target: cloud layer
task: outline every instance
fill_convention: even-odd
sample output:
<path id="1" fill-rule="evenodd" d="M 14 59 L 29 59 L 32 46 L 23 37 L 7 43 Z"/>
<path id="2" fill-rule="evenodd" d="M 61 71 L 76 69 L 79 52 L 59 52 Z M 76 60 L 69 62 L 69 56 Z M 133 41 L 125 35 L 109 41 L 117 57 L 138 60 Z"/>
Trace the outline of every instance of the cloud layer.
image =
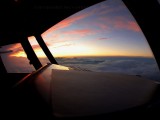
<path id="1" fill-rule="evenodd" d="M 60 64 L 64 64 L 63 65 L 77 68 L 82 69 L 98 72 L 112 72 L 123 73 L 131 75 L 139 75 L 145 77 L 149 79 L 155 80 L 159 80 L 160 82 L 160 75 L 157 64 L 156 63 L 154 59 L 150 58 L 143 58 L 125 57 L 89 57 L 91 58 L 87 57 L 86 58 L 82 57 L 83 58 L 58 58 L 57 60 Z"/>

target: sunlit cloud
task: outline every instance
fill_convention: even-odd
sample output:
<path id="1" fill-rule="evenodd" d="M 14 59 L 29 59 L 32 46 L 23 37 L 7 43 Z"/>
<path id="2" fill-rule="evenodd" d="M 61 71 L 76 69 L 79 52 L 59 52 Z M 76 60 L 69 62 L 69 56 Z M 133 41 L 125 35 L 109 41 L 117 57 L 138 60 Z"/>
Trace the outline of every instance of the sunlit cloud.
<path id="1" fill-rule="evenodd" d="M 43 33 L 42 36 L 46 35 L 47 33 L 49 36 L 49 33 L 53 33 L 51 32 L 56 31 L 70 26 L 74 23 L 80 20 L 84 19 L 88 17 L 91 17 L 93 15 L 98 14 L 103 11 L 106 11 L 108 7 L 108 6 L 105 5 L 100 3 L 99 6 L 100 7 L 97 7 L 90 9 L 92 7 L 86 8 L 91 10 L 88 10 L 90 11 L 84 12 L 86 10 L 83 10 L 75 14 L 74 15 L 67 18 L 58 23 Z M 107 11 L 109 12 L 113 11 L 113 8 L 111 11 L 111 7 L 110 10 Z"/>
<path id="2" fill-rule="evenodd" d="M 136 32 L 140 32 L 141 31 L 138 25 L 135 21 L 125 21 L 122 19 L 118 19 L 120 20 L 115 20 L 114 23 L 113 23 L 115 28 L 118 29 L 123 29 L 130 30 Z"/>
<path id="3" fill-rule="evenodd" d="M 27 57 L 27 56 L 24 51 L 18 51 L 13 53 L 9 56 L 12 57 Z"/>
<path id="4" fill-rule="evenodd" d="M 56 30 L 64 28 L 69 26 L 75 22 L 86 17 L 88 15 L 86 14 L 82 15 L 81 15 L 74 17 L 72 17 L 62 21 L 56 25 L 52 28 L 53 31 Z"/>
<path id="5" fill-rule="evenodd" d="M 15 44 L 9 45 L 10 46 L 6 49 L 9 50 L 13 50 L 14 52 L 18 51 L 22 51 L 23 49 L 20 43 Z"/>
<path id="6" fill-rule="evenodd" d="M 62 35 L 60 36 L 55 39 L 56 38 L 53 38 L 49 40 L 48 41 L 48 38 L 46 42 L 50 42 L 49 43 L 48 47 L 53 47 L 58 44 L 61 44 L 62 45 L 67 43 L 72 44 L 73 44 L 73 42 L 78 40 L 82 38 L 78 35 L 71 35 L 65 34 L 67 36 L 64 36 L 64 34 Z"/>
<path id="7" fill-rule="evenodd" d="M 26 55 L 20 43 L 16 43 L 18 44 L 12 44 L 5 47 L 6 50 L 12 50 L 12 51 L 9 55 L 9 57 L 26 57 Z"/>
<path id="8" fill-rule="evenodd" d="M 142 31 L 141 30 L 137 23 L 134 21 L 128 21 L 128 27 L 129 25 L 128 29 L 138 32 Z"/>
<path id="9" fill-rule="evenodd" d="M 98 40 L 108 40 L 109 38 L 104 37 L 102 38 L 98 38 Z"/>
<path id="10" fill-rule="evenodd" d="M 70 43 L 62 43 L 64 44 L 60 44 L 58 45 L 52 46 L 52 48 L 56 48 L 69 46 L 74 45 Z"/>
<path id="11" fill-rule="evenodd" d="M 52 27 L 42 34 L 42 36 L 51 32 L 61 29 L 68 27 L 79 20 L 83 19 L 89 16 L 89 14 L 90 16 L 92 12 L 90 13 L 80 14 L 73 17 L 72 16 L 64 20 L 63 20 L 57 24 Z"/>
<path id="12" fill-rule="evenodd" d="M 78 29 L 76 30 L 72 30 L 63 32 L 63 34 L 75 35 L 84 36 L 95 33 L 93 30 L 87 29 Z"/>
<path id="13" fill-rule="evenodd" d="M 101 29 L 102 30 L 104 30 L 107 31 L 105 30 L 109 31 L 110 30 L 109 26 L 106 25 L 108 24 L 102 23 L 98 22 L 100 23 L 96 22 L 98 23 L 94 23 L 94 25 L 95 25 Z"/>
<path id="14" fill-rule="evenodd" d="M 129 20 L 124 16 L 117 16 L 113 18 L 103 17 L 99 18 L 100 22 L 104 24 L 100 25 L 98 22 L 97 25 L 99 25 L 102 29 L 104 26 L 104 30 L 106 28 L 109 28 L 113 30 L 113 29 L 118 30 L 127 30 L 135 32 L 140 32 L 141 30 L 137 23 L 135 22 L 137 21 Z"/>

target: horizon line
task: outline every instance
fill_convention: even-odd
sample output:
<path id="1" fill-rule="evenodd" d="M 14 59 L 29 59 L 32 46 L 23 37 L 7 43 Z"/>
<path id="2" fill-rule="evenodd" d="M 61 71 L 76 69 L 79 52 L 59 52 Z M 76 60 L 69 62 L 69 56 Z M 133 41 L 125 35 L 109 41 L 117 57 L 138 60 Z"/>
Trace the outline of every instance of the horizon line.
<path id="1" fill-rule="evenodd" d="M 80 56 L 55 56 L 57 57 L 52 56 L 55 58 L 66 58 L 79 57 L 136 57 L 149 58 L 154 58 L 154 56 L 134 56 L 120 55 L 98 55 L 100 56 L 96 55 L 84 55 Z M 17 57 L 18 58 L 19 57 L 28 58 L 25 56 L 9 56 L 12 57 Z M 47 56 L 45 57 L 46 56 L 42 57 L 40 57 L 36 56 L 39 58 L 47 58 Z"/>

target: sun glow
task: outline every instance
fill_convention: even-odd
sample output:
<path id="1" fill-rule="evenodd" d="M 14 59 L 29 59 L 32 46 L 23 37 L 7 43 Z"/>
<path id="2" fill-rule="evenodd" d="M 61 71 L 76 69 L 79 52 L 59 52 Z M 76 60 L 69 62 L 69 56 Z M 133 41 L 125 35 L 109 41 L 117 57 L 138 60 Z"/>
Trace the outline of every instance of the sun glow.
<path id="1" fill-rule="evenodd" d="M 45 53 L 40 49 L 34 49 L 35 52 L 38 57 L 46 57 Z"/>
<path id="2" fill-rule="evenodd" d="M 17 52 L 13 54 L 9 55 L 12 57 L 26 57 L 28 56 L 24 53 L 26 52 L 20 51 L 18 52 Z"/>
<path id="3" fill-rule="evenodd" d="M 84 56 L 88 55 L 93 54 L 94 50 L 87 46 L 75 45 L 71 45 L 73 46 L 66 46 L 55 48 L 50 47 L 51 52 L 53 53 L 54 57 L 63 57 L 66 56 L 64 57 L 71 56 L 82 56 L 86 55 Z"/>

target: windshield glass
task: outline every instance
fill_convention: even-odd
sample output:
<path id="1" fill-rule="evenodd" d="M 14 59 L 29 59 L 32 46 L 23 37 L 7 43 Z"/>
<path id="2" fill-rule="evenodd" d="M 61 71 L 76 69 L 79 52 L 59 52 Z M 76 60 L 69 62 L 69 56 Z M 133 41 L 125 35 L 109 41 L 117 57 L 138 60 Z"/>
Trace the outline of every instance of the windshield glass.
<path id="1" fill-rule="evenodd" d="M 99 72 L 114 72 L 123 73 L 131 75 L 137 75 L 149 78 L 155 80 L 160 80 L 159 70 L 153 54 L 145 37 L 133 16 L 125 5 L 121 0 L 107 0 L 83 10 L 69 17 L 55 25 L 43 33 L 42 36 L 45 42 L 48 46 L 53 55 L 56 59 L 59 64 L 85 70 Z"/>
<path id="2" fill-rule="evenodd" d="M 102 2 L 81 11 L 65 19 L 52 27 L 43 33 L 42 37 L 58 63 L 62 65 L 71 67 L 75 69 L 82 70 L 98 72 L 114 72 L 132 75 L 136 75 L 145 77 L 149 79 L 156 80 L 160 80 L 160 76 L 158 67 L 153 54 L 146 39 L 144 35 L 133 16 L 125 5 L 121 0 L 109 0 Z M 30 65 L 26 55 L 21 45 L 19 44 L 14 44 L 0 48 L 3 50 L 12 50 L 12 53 L 6 53 L 1 55 L 3 61 L 8 72 L 31 72 L 35 70 L 32 65 Z M 43 65 L 49 62 L 49 61 L 39 46 L 34 36 L 28 37 L 28 39 L 38 57 Z"/>

